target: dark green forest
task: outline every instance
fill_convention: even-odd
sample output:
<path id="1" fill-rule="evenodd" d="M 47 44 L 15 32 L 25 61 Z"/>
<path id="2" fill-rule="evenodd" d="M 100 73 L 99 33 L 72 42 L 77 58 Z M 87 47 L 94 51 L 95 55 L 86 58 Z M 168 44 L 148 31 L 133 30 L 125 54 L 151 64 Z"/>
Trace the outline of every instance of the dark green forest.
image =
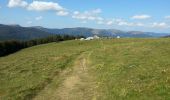
<path id="1" fill-rule="evenodd" d="M 24 48 L 27 48 L 33 46 L 47 43 L 54 42 L 59 42 L 69 40 L 77 39 L 82 37 L 84 36 L 78 36 L 62 35 L 53 35 L 45 38 L 31 39 L 33 40 L 23 41 L 15 40 L 11 40 L 0 42 L 0 57 L 3 56 L 5 56 L 20 50 Z"/>

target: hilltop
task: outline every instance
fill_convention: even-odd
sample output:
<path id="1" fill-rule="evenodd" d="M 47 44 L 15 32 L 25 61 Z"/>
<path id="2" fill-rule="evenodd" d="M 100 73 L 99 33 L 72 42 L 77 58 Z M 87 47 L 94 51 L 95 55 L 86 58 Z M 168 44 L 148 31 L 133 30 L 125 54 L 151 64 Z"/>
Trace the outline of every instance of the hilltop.
<path id="1" fill-rule="evenodd" d="M 66 41 L 59 43 L 52 43 L 40 45 L 24 49 L 18 52 L 5 57 L 0 57 L 0 100 L 8 100 L 10 99 L 15 100 L 68 100 L 113 100 L 113 99 L 120 100 L 124 99 L 129 100 L 147 100 L 169 100 L 170 87 L 170 67 L 169 69 L 170 61 L 170 39 L 166 38 L 164 39 L 113 39 L 103 40 L 81 41 L 78 40 Z"/>

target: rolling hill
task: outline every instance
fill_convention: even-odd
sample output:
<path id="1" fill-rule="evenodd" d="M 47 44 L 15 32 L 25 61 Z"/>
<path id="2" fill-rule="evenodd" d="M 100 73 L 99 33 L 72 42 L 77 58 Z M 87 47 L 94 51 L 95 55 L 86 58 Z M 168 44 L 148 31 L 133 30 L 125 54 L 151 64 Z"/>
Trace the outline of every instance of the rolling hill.
<path id="1" fill-rule="evenodd" d="M 152 37 L 152 38 L 156 37 L 160 37 L 165 36 L 168 34 L 166 33 L 158 33 L 150 32 L 134 31 L 126 31 L 128 32 L 124 31 L 115 29 L 100 29 L 84 28 L 80 27 L 74 28 L 70 28 L 56 29 L 52 29 L 40 27 L 33 27 L 39 29 L 40 29 L 40 30 L 55 34 L 62 34 L 77 35 L 82 35 L 86 37 L 97 35 L 101 37 L 115 37 L 119 36 L 125 38 L 148 38 Z"/>
<path id="2" fill-rule="evenodd" d="M 28 40 L 37 38 L 41 38 L 46 37 L 52 34 L 49 33 L 44 31 L 42 31 L 40 30 L 35 28 L 27 27 L 22 27 L 18 25 L 4 25 L 0 24 L 0 39 L 1 41 L 6 40 Z"/>
<path id="3" fill-rule="evenodd" d="M 160 39 L 104 39 L 88 41 L 82 41 L 76 40 L 70 41 L 66 41 L 59 43 L 53 43 L 35 46 L 30 48 L 27 48 L 16 53 L 5 57 L 0 57 L 0 100 L 169 100 L 170 86 L 170 38 L 162 38 Z"/>
<path id="4" fill-rule="evenodd" d="M 50 35 L 60 34 L 61 35 L 67 34 L 68 35 L 72 35 L 76 36 L 79 35 L 87 37 L 97 35 L 101 37 L 115 37 L 119 36 L 123 38 L 147 38 L 162 37 L 168 35 L 164 33 L 161 33 L 148 32 L 134 31 L 128 31 L 128 32 L 120 30 L 112 29 L 99 29 L 85 28 L 81 27 L 73 28 L 53 29 L 48 28 L 44 28 L 40 26 L 27 27 L 23 27 L 18 25 L 4 25 L 0 24 L 0 41 L 7 40 L 28 40 L 37 38 L 41 38 L 46 37 Z"/>

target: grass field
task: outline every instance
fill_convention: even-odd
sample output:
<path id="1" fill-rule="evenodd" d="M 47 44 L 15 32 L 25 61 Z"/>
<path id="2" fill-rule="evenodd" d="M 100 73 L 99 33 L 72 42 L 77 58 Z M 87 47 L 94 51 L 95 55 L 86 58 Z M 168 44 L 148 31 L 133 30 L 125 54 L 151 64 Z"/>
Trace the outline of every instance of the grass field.
<path id="1" fill-rule="evenodd" d="M 59 43 L 53 43 L 36 46 L 30 48 L 24 49 L 18 52 L 5 57 L 0 57 L 0 100 L 170 100 L 170 39 L 109 39 L 107 40 L 103 40 L 81 41 L 77 40 L 71 41 L 67 41 Z"/>

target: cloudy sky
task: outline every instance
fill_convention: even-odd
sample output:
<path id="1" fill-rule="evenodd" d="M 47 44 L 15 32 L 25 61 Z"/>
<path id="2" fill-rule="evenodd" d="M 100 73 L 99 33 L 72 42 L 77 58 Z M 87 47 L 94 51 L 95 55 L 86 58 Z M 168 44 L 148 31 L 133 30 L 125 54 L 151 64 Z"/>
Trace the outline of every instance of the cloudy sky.
<path id="1" fill-rule="evenodd" d="M 170 33 L 170 0 L 0 0 L 0 24 L 19 24 L 23 26 L 41 26 L 49 28 L 56 28 L 81 27 L 100 28 L 104 29 L 105 28 L 109 28 L 125 30 L 136 30 L 154 32 L 161 32 Z"/>

